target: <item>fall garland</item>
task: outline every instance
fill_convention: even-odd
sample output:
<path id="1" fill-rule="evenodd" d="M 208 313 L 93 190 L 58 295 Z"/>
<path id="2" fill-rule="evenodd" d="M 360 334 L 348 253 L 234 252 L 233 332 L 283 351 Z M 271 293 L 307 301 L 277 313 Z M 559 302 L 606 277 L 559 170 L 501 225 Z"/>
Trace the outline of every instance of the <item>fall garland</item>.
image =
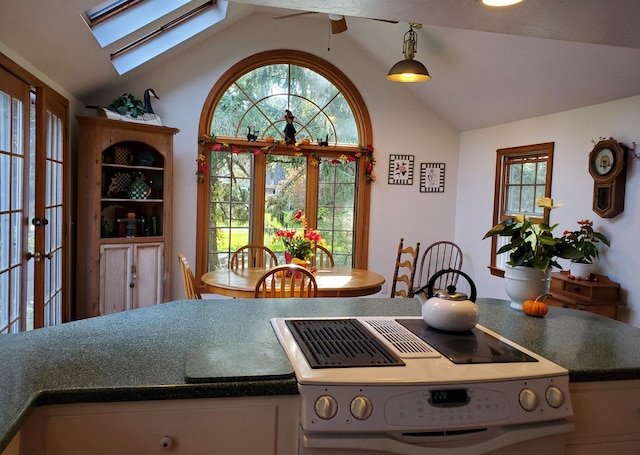
<path id="1" fill-rule="evenodd" d="M 301 146 L 308 145 L 310 142 L 298 141 L 292 146 L 287 145 L 282 141 L 265 146 L 254 146 L 238 145 L 226 142 L 218 142 L 215 136 L 204 136 L 199 138 L 199 150 L 197 160 L 197 169 L 196 174 L 198 183 L 202 183 L 206 181 L 207 173 L 207 166 L 205 152 L 205 148 L 207 144 L 211 144 L 210 151 L 229 151 L 234 154 L 247 153 L 255 155 L 265 154 L 266 155 L 273 153 L 275 150 L 285 148 L 289 149 L 293 148 L 295 156 L 306 156 L 310 164 L 316 166 L 320 164 L 321 158 L 316 152 L 301 148 Z M 365 174 L 367 182 L 375 182 L 376 178 L 373 172 L 374 167 L 376 163 L 373 153 L 373 146 L 361 147 L 357 153 L 343 154 L 338 157 L 329 160 L 330 164 L 335 165 L 357 161 L 359 158 L 364 157 L 365 163 Z"/>

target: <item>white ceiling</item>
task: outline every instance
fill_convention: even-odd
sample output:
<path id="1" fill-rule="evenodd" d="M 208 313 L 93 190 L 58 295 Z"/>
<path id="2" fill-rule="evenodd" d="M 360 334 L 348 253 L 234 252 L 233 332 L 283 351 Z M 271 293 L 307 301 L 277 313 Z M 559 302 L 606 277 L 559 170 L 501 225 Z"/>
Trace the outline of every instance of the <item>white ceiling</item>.
<path id="1" fill-rule="evenodd" d="M 640 0 L 525 0 L 522 4 L 502 9 L 485 7 L 477 0 L 350 0 L 238 0 L 230 4 L 226 20 L 167 53 L 166 60 L 175 52 L 184 53 L 194 43 L 210 39 L 249 14 L 264 13 L 275 16 L 300 11 L 332 12 L 347 15 L 348 31 L 334 38 L 334 45 L 346 46 L 351 42 L 361 48 L 382 67 L 386 68 L 402 58 L 402 37 L 408 29 L 408 22 L 423 23 L 424 27 L 418 31 L 418 50 L 416 58 L 426 65 L 433 78 L 426 83 L 406 84 L 408 90 L 446 120 L 462 131 L 568 110 L 640 94 Z M 92 103 L 91 95 L 110 85 L 143 75 L 145 67 L 119 77 L 109 62 L 106 51 L 100 49 L 80 17 L 81 12 L 96 4 L 99 0 L 2 0 L 0 19 L 0 41 L 45 74 L 83 103 Z M 325 20 L 323 13 L 300 17 L 294 20 Z M 375 18 L 400 21 L 399 25 L 360 18 Z"/>

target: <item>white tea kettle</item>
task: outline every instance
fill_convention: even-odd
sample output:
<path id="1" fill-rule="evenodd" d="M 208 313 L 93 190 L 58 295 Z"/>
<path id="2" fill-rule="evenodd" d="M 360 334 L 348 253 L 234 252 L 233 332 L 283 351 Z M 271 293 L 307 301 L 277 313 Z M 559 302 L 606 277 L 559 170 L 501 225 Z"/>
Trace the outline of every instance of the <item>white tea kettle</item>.
<path id="1" fill-rule="evenodd" d="M 427 299 L 422 305 L 422 316 L 425 322 L 431 327 L 439 330 L 457 332 L 467 331 L 476 326 L 479 318 L 479 313 L 477 305 L 475 304 L 476 296 L 476 289 L 475 285 L 469 276 L 460 270 L 450 269 L 444 269 L 434 274 L 430 279 L 427 285 L 417 290 L 414 294 L 427 291 Z M 470 283 L 471 294 L 469 297 L 465 294 L 460 292 L 456 292 L 456 287 L 453 285 L 448 286 L 447 289 L 438 289 L 434 291 L 433 287 L 437 279 L 442 275 L 454 273 L 461 275 Z"/>

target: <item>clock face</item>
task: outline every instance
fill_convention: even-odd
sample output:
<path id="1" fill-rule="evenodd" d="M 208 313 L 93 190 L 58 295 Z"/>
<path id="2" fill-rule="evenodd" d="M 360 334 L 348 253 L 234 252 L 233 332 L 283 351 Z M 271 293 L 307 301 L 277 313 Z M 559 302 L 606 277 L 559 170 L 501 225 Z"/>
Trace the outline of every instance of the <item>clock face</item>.
<path id="1" fill-rule="evenodd" d="M 598 151 L 594 155 L 592 164 L 595 172 L 600 175 L 605 175 L 609 173 L 613 168 L 615 164 L 615 156 L 612 150 L 608 148 L 603 148 Z"/>

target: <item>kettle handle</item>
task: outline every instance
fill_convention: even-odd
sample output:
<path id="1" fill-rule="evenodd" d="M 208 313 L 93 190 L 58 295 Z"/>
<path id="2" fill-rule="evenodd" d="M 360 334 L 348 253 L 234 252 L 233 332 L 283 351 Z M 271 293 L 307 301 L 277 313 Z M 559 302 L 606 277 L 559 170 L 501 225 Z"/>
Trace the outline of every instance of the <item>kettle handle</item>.
<path id="1" fill-rule="evenodd" d="M 448 273 L 456 273 L 462 276 L 470 283 L 471 294 L 468 299 L 475 303 L 477 295 L 476 287 L 472 279 L 465 273 L 459 270 L 449 268 L 441 270 L 432 275 L 427 284 L 414 292 L 414 295 L 422 292 L 427 291 L 427 298 L 431 298 L 434 296 L 433 287 L 437 279 L 441 276 Z"/>

